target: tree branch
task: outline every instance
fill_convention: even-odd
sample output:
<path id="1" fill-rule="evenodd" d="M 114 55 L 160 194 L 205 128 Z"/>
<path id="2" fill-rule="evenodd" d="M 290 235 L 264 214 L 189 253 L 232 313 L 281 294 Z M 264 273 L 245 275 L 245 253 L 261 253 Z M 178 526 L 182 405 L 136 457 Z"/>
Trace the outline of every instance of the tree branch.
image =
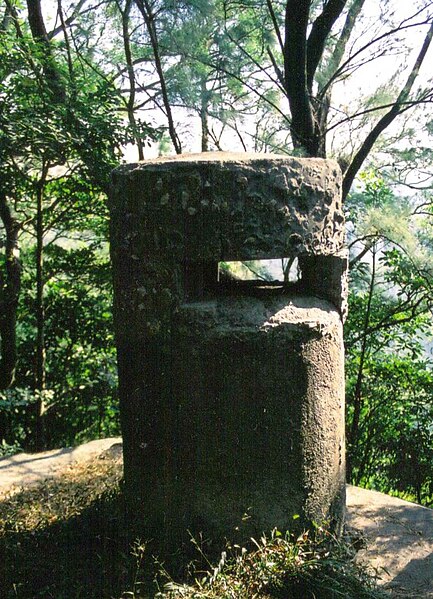
<path id="1" fill-rule="evenodd" d="M 343 199 L 346 198 L 355 177 L 381 133 L 387 128 L 400 113 L 402 108 L 407 100 L 417 76 L 433 37 L 433 23 L 429 29 L 425 37 L 422 47 L 406 82 L 401 90 L 397 99 L 393 107 L 378 121 L 369 134 L 354 157 L 343 179 Z"/>
<path id="2" fill-rule="evenodd" d="M 182 149 L 181 144 L 176 132 L 167 89 L 165 77 L 163 70 L 159 49 L 158 38 L 155 26 L 155 16 L 152 12 L 151 7 L 148 0 L 134 0 L 143 17 L 150 39 L 155 62 L 155 66 L 160 82 L 162 96 L 168 122 L 169 133 L 174 147 L 177 154 L 182 154 Z"/>
<path id="3" fill-rule="evenodd" d="M 61 25 L 57 27 L 53 30 L 47 33 L 48 40 L 50 40 L 57 35 L 63 31 L 67 27 L 73 23 L 77 16 L 81 14 L 80 12 L 82 7 L 88 0 L 79 0 L 79 1 L 73 10 L 71 15 L 61 23 Z M 92 7 L 93 9 L 97 7 Z"/>
<path id="4" fill-rule="evenodd" d="M 225 24 L 225 32 L 229 40 L 245 55 L 258 70 L 260 72 L 264 73 L 272 82 L 282 93 L 286 93 L 284 82 L 284 79 L 281 73 L 269 48 L 267 50 L 274 68 L 276 74 L 278 79 L 274 79 L 267 71 L 267 68 L 261 65 L 242 45 L 239 40 L 236 40 L 229 32 Z"/>
<path id="5" fill-rule="evenodd" d="M 244 85 L 246 88 L 256 95 L 262 100 L 272 107 L 287 123 L 291 123 L 291 122 L 287 115 L 280 109 L 278 105 L 273 102 L 258 90 L 258 87 L 242 78 L 242 77 L 220 65 L 217 65 L 202 58 L 196 58 L 195 56 L 185 54 L 190 58 L 198 60 L 202 64 L 209 67 L 219 71 L 222 73 Z"/>
<path id="6" fill-rule="evenodd" d="M 41 0 L 27 0 L 28 18 L 30 29 L 34 40 L 39 43 L 45 54 L 44 68 L 44 72 L 52 94 L 52 98 L 54 102 L 59 103 L 63 102 L 66 97 L 65 89 L 62 83 L 60 75 L 55 62 L 42 14 L 41 5 Z"/>
<path id="7" fill-rule="evenodd" d="M 0 269 L 0 390 L 6 389 L 13 383 L 18 356 L 17 351 L 16 326 L 18 303 L 21 286 L 21 264 L 19 258 L 19 249 L 18 236 L 21 228 L 10 207 L 4 193 L 0 191 L 0 218 L 6 233 L 4 269 Z"/>
<path id="8" fill-rule="evenodd" d="M 129 123 L 131 127 L 134 138 L 137 145 L 139 161 L 144 159 L 143 144 L 138 131 L 135 116 L 135 104 L 136 82 L 135 73 L 133 64 L 131 46 L 130 42 L 129 23 L 130 12 L 132 4 L 132 0 L 126 0 L 125 7 L 123 11 L 120 1 L 116 0 L 117 7 L 121 15 L 122 25 L 122 32 L 125 60 L 129 83 L 129 96 L 126 105 Z"/>
<path id="9" fill-rule="evenodd" d="M 325 93 L 333 84 L 337 78 L 341 76 L 341 75 L 351 62 L 358 56 L 375 44 L 390 36 L 409 28 L 423 26 L 421 25 L 431 24 L 431 18 L 426 20 L 408 24 L 404 26 L 400 25 L 386 32 L 371 40 L 360 48 L 345 60 L 334 73 L 321 91 L 321 93 Z M 380 57 L 383 54 L 379 54 Z"/>
<path id="10" fill-rule="evenodd" d="M 284 54 L 284 45 L 281 33 L 273 6 L 271 0 L 266 0 L 267 7 L 273 24 L 274 30 L 276 34 L 282 54 Z"/>
<path id="11" fill-rule="evenodd" d="M 348 121 L 351 121 L 362 116 L 388 108 L 395 106 L 395 102 L 390 103 L 374 107 L 352 114 L 328 127 L 327 133 Z M 400 103 L 401 108 L 400 113 L 402 113 L 409 109 L 415 105 L 426 103 L 429 103 L 433 101 L 433 89 L 428 96 L 423 98 L 415 99 Z"/>
<path id="12" fill-rule="evenodd" d="M 365 0 L 354 0 L 348 11 L 342 31 L 338 40 L 331 58 L 330 59 L 326 69 L 329 73 L 334 72 L 339 68 L 346 49 L 347 44 L 352 32 L 357 19 L 362 9 Z M 327 83 L 323 90 L 319 90 L 319 96 L 325 95 L 331 86 Z"/>
<path id="13" fill-rule="evenodd" d="M 342 12 L 348 0 L 328 0 L 325 5 L 321 14 L 316 19 L 313 24 L 307 43 L 307 86 L 311 94 L 315 74 L 323 54 L 325 46 L 326 40 L 335 22 Z"/>

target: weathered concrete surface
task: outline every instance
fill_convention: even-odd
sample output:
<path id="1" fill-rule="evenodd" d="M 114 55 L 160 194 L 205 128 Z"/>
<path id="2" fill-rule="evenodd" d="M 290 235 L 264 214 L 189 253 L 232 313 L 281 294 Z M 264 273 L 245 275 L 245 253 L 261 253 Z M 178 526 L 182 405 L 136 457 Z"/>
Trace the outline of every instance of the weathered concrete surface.
<path id="1" fill-rule="evenodd" d="M 294 514 L 317 519 L 330 516 L 339 524 L 344 503 L 342 425 L 343 376 L 341 322 L 344 312 L 346 260 L 344 253 L 344 223 L 340 197 L 341 177 L 336 162 L 264 155 L 230 155 L 218 153 L 158 160 L 120 167 L 114 171 L 111 199 L 111 252 L 114 269 L 114 308 L 125 463 L 125 489 L 132 512 L 145 530 L 172 535 L 175 546 L 187 526 L 229 536 L 245 516 L 245 530 L 257 532 L 271 524 L 288 527 Z M 261 297 L 222 296 L 217 279 L 217 261 L 276 258 L 298 256 L 302 272 L 300 282 L 291 289 L 312 305 L 298 305 L 293 297 L 283 297 L 289 288 L 257 291 Z M 307 314 L 316 307 L 321 315 L 313 325 Z M 226 489 L 225 505 L 220 504 L 221 490 Z M 332 302 L 317 307 L 321 299 Z"/>
<path id="2" fill-rule="evenodd" d="M 331 521 L 336 530 L 341 527 L 344 515 L 344 392 L 342 325 L 339 313 L 330 303 L 313 298 L 283 295 L 256 289 L 257 297 L 223 297 L 208 301 L 182 305 L 174 317 L 171 350 L 171 393 L 164 407 L 160 396 L 154 414 L 158 410 L 158 438 L 149 438 L 131 452 L 132 466 L 125 462 L 125 476 L 134 480 L 132 499 L 134 509 L 148 526 L 143 533 L 151 537 L 166 532 L 173 545 L 187 539 L 187 530 L 196 535 L 203 530 L 212 539 L 228 538 L 241 542 L 276 526 L 282 529 L 302 527 L 310 521 Z M 294 522 L 295 514 L 302 517 Z"/>
<path id="3" fill-rule="evenodd" d="M 129 322 L 128 336 L 158 335 L 161 329 L 169 326 L 171 310 L 189 295 L 190 271 L 223 261 L 264 259 L 297 256 L 329 256 L 332 268 L 335 259 L 341 281 L 334 280 L 331 285 L 315 285 L 315 293 L 333 302 L 340 311 L 344 311 L 346 258 L 344 254 L 344 219 L 341 202 L 341 175 L 337 162 L 320 159 L 301 159 L 284 156 L 252 154 L 207 153 L 160 159 L 122 166 L 114 171 L 110 205 L 112 223 L 111 234 L 111 251 L 115 271 L 116 311 L 123 322 Z M 304 292 L 308 293 L 309 276 L 305 278 Z M 123 325 L 118 328 L 118 336 L 127 330 Z"/>
<path id="4" fill-rule="evenodd" d="M 170 251 L 176 259 L 181 260 L 186 256 L 190 260 L 209 261 L 262 259 L 304 254 L 333 255 L 343 249 L 345 232 L 340 194 L 341 174 L 336 162 L 320 159 L 302 159 L 264 154 L 234 154 L 217 152 L 171 158 L 163 158 L 119 167 L 113 174 L 113 194 L 116 210 L 122 210 L 122 217 L 127 219 L 129 213 L 142 218 L 137 226 L 152 226 L 154 237 L 151 241 L 154 248 Z M 135 237 L 128 240 L 133 246 Z"/>
<path id="5" fill-rule="evenodd" d="M 182 305 L 175 318 L 173 341 L 173 399 L 177 436 L 172 463 L 177 482 L 174 494 L 185 499 L 172 510 L 176 524 L 197 533 L 204 528 L 214 539 L 229 536 L 243 542 L 275 527 L 285 530 L 294 527 L 293 516 L 300 516 L 298 524 L 301 528 L 311 521 L 332 521 L 333 527 L 340 528 L 344 514 L 344 395 L 342 323 L 339 314 L 330 303 L 312 298 L 277 294 L 258 288 L 256 297 L 219 298 L 211 301 Z M 170 477 L 166 492 L 172 495 Z"/>

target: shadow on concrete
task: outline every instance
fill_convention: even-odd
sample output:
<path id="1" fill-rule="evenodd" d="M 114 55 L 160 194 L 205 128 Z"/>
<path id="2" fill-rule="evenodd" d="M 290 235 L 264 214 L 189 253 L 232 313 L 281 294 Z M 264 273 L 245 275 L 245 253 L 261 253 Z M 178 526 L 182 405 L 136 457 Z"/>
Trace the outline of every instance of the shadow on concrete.
<path id="1" fill-rule="evenodd" d="M 404 597 L 403 593 L 408 594 L 405 596 L 415 599 L 429 599 L 433 598 L 433 553 L 430 554 L 424 558 L 416 559 L 412 559 L 407 565 L 391 582 L 386 585 L 386 589 L 391 590 L 396 589 L 396 597 Z"/>
<path id="2" fill-rule="evenodd" d="M 69 448 L 65 449 L 61 449 L 55 450 L 46 455 L 41 455 L 37 453 L 32 456 L 32 454 L 18 454 L 18 456 L 14 456 L 11 458 L 0 458 L 0 470 L 7 469 L 11 467 L 11 466 L 20 467 L 24 464 L 29 463 L 34 463 L 49 459 L 54 458 L 59 455 L 69 454 L 73 452 L 73 448 Z M 21 455 L 24 458 L 19 459 Z M 15 457 L 18 459 L 12 459 Z"/>
<path id="3" fill-rule="evenodd" d="M 358 559 L 371 565 L 378 573 L 385 588 L 392 591 L 392 597 L 410 598 L 419 597 L 433 597 L 433 510 L 380 493 L 348 486 L 348 510 L 347 519 L 348 525 L 358 531 L 365 539 L 365 547 L 358 553 Z"/>

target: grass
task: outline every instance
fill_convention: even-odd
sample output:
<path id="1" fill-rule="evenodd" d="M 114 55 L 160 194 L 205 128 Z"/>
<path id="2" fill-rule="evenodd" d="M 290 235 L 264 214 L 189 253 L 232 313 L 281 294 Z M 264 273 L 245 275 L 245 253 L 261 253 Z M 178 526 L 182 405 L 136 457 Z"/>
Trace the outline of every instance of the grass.
<path id="1" fill-rule="evenodd" d="M 175 582 L 151 553 L 145 543 L 129 543 L 123 519 L 120 462 L 108 458 L 95 460 L 68 469 L 62 477 L 0 499 L 0 599 L 142 599 L 152 597 L 163 599 L 374 599 L 387 596 L 378 590 L 373 579 L 353 561 L 355 553 L 349 541 L 337 541 L 324 529 L 320 527 L 295 539 L 277 531 L 252 542 L 250 547 L 227 547 L 216 566 L 209 562 L 198 541 L 194 540 L 197 556 L 196 562 L 185 569 L 185 582 Z"/>
<path id="2" fill-rule="evenodd" d="M 123 527 L 120 486 L 121 465 L 108 459 L 89 462 L 67 470 L 61 478 L 49 480 L 40 485 L 23 490 L 0 501 L 0 598 L 5 599 L 52 599 L 99 599 L 119 596 L 119 590 L 130 581 L 127 570 L 129 549 Z"/>
<path id="3" fill-rule="evenodd" d="M 228 552 L 223 552 L 219 564 L 215 567 L 208 563 L 209 571 L 200 578 L 196 576 L 193 584 L 180 584 L 170 580 L 166 584 L 163 592 L 157 596 L 161 599 L 339 599 L 378 599 L 388 596 L 377 587 L 375 579 L 363 568 L 355 564 L 354 559 L 355 551 L 347 538 L 345 542 L 337 540 L 325 528 L 317 527 L 312 531 L 306 532 L 297 538 L 274 530 L 269 537 L 264 536 L 258 541 L 253 541 L 252 549 L 237 547 L 229 548 L 230 558 Z"/>

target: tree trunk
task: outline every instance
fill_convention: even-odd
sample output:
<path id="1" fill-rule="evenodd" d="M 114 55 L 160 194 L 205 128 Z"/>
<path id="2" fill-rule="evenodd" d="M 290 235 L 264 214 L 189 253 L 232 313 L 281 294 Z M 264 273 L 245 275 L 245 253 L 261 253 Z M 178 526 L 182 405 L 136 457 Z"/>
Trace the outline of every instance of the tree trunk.
<path id="1" fill-rule="evenodd" d="M 18 302 L 21 288 L 21 264 L 19 258 L 19 245 L 18 240 L 20 228 L 20 224 L 9 207 L 6 196 L 0 193 L 0 218 L 6 233 L 5 256 L 4 268 L 0 269 L 0 390 L 4 390 L 11 386 L 14 380 L 17 361 L 16 332 L 16 326 Z"/>
<path id="2" fill-rule="evenodd" d="M 292 117 L 291 132 L 294 148 L 308 156 L 317 156 L 317 149 L 315 141 L 315 125 L 309 90 L 307 84 L 307 44 L 306 35 L 309 19 L 310 2 L 301 2 L 297 0 L 288 0 L 286 5 L 285 26 L 284 69 L 284 75 L 285 87 Z"/>
<path id="3" fill-rule="evenodd" d="M 348 437 L 348 446 L 349 448 L 347 462 L 347 480 L 350 481 L 353 474 L 353 458 L 359 437 L 359 430 L 363 398 L 362 391 L 364 372 L 364 366 L 367 353 L 368 332 L 370 323 L 372 301 L 374 291 L 376 271 L 376 252 L 373 246 L 372 259 L 372 269 L 368 300 L 364 322 L 360 359 L 354 394 L 354 409 L 353 418 Z"/>
<path id="4" fill-rule="evenodd" d="M 41 0 L 27 0 L 28 20 L 33 39 L 38 43 L 45 56 L 44 73 L 52 94 L 52 101 L 56 103 L 60 103 L 65 101 L 66 95 L 60 73 L 57 67 L 43 19 L 41 7 Z"/>
<path id="5" fill-rule="evenodd" d="M 127 109 L 128 119 L 138 150 L 138 160 L 144 160 L 144 152 L 143 143 L 137 125 L 135 114 L 135 99 L 136 87 L 135 74 L 131 49 L 129 27 L 130 13 L 132 2 L 132 0 L 127 0 L 123 12 L 120 3 L 118 3 L 118 7 L 121 14 L 122 22 L 122 30 L 124 50 L 129 82 L 129 97 L 127 103 Z"/>
<path id="6" fill-rule="evenodd" d="M 168 122 L 169 134 L 175 150 L 176 154 L 182 154 L 182 147 L 175 128 L 173 116 L 169 99 L 165 76 L 163 70 L 161 58 L 160 49 L 157 32 L 155 25 L 155 15 L 152 11 L 152 8 L 148 0 L 135 0 L 136 4 L 142 15 L 149 35 L 157 73 L 160 82 L 162 98 L 165 112 Z"/>
<path id="7" fill-rule="evenodd" d="M 201 148 L 202 152 L 209 152 L 209 134 L 208 111 L 208 92 L 206 86 L 206 80 L 201 79 L 201 104 L 200 108 L 201 130 Z"/>
<path id="8" fill-rule="evenodd" d="M 43 420 L 43 416 L 45 409 L 43 393 L 45 389 L 45 317 L 44 294 L 44 281 L 43 260 L 44 256 L 43 239 L 44 235 L 43 220 L 43 192 L 44 178 L 38 183 L 37 190 L 36 238 L 36 297 L 35 304 L 36 326 L 35 366 L 34 375 L 34 390 L 37 398 L 32 410 L 34 418 L 34 425 L 32 446 L 35 450 L 39 451 L 43 449 L 45 444 L 45 434 Z"/>
<path id="9" fill-rule="evenodd" d="M 7 202 L 6 196 L 0 193 L 0 218 L 5 230 L 6 238 L 4 260 L 4 267 L 0 267 L 0 391 L 9 388 L 14 382 L 17 359 L 17 349 L 16 330 L 17 312 L 21 286 L 21 264 L 19 258 L 19 248 L 18 239 L 20 228 L 20 224 L 13 214 Z M 0 442 L 4 440 L 8 441 L 8 434 L 9 420 L 7 412 L 0 411 Z"/>

